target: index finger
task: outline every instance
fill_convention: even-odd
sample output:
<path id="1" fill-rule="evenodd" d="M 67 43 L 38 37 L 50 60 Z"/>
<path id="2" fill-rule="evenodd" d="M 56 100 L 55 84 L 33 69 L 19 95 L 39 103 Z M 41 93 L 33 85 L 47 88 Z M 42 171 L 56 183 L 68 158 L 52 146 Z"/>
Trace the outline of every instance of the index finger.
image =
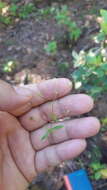
<path id="1" fill-rule="evenodd" d="M 72 83 L 69 79 L 65 78 L 55 78 L 53 79 L 47 80 L 37 84 L 32 84 L 24 86 L 24 87 L 29 89 L 30 91 L 31 89 L 32 95 L 32 100 L 31 98 L 32 107 L 38 106 L 48 101 L 54 100 L 62 97 L 70 93 L 70 92 L 72 88 Z"/>
<path id="2" fill-rule="evenodd" d="M 40 105 L 46 102 L 54 100 L 62 97 L 69 94 L 72 88 L 72 83 L 69 79 L 65 78 L 56 78 L 48 80 L 47 80 L 37 84 L 33 84 L 22 86 L 24 87 L 15 87 L 16 90 L 18 88 L 18 90 L 23 91 L 27 89 L 30 91 L 32 99 L 31 97 L 29 104 L 26 105 L 20 109 L 14 110 L 13 114 L 16 116 L 20 116 L 26 112 L 27 112 L 32 108 Z"/>

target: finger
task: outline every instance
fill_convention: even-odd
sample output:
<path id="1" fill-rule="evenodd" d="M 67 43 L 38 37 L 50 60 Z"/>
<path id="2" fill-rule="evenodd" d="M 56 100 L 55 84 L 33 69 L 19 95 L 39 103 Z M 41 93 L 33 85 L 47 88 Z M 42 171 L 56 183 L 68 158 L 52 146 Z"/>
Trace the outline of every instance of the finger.
<path id="1" fill-rule="evenodd" d="M 70 93 L 70 92 L 72 88 L 72 83 L 69 79 L 63 78 L 55 78 L 53 79 L 44 81 L 40 83 L 36 84 L 26 85 L 25 88 L 27 88 L 31 90 L 32 92 L 32 106 L 34 107 L 42 104 L 48 101 L 54 100 L 64 96 Z"/>
<path id="2" fill-rule="evenodd" d="M 55 121 L 60 118 L 68 117 L 76 115 L 79 115 L 90 111 L 93 107 L 93 102 L 92 98 L 87 95 L 83 94 L 80 94 L 76 95 L 71 95 L 67 96 L 55 101 L 46 103 L 37 108 L 33 109 L 28 113 L 20 117 L 20 121 L 25 128 L 30 131 L 34 130 L 42 126 L 48 122 Z"/>
<path id="3" fill-rule="evenodd" d="M 31 133 L 31 136 L 32 144 L 35 150 L 40 150 L 44 148 L 53 144 L 62 143 L 60 142 L 66 141 L 70 139 L 84 139 L 94 135 L 97 134 L 100 128 L 100 123 L 98 119 L 94 117 L 86 117 L 88 118 L 84 118 L 78 119 L 70 120 L 62 122 L 60 122 L 52 124 L 45 125 L 45 126 Z M 55 127 L 56 126 L 63 126 L 63 128 L 53 131 L 45 140 L 41 140 L 41 139 L 47 132 L 51 127 Z"/>
<path id="4" fill-rule="evenodd" d="M 12 114 L 19 113 L 19 114 L 23 112 L 21 111 L 26 111 L 26 107 L 28 109 L 30 103 L 30 99 L 32 98 L 30 91 L 27 89 L 22 90 L 24 89 L 22 88 L 23 89 L 19 89 L 15 90 L 12 86 L 5 82 L 1 80 L 0 81 L 0 110 L 2 111 L 6 111 L 12 113 Z"/>
<path id="5" fill-rule="evenodd" d="M 43 82 L 39 84 L 33 85 L 29 85 L 25 87 L 15 87 L 13 88 L 12 86 L 5 82 L 0 80 L 0 110 L 3 111 L 8 111 L 8 112 L 13 114 L 16 116 L 22 115 L 23 114 L 28 111 L 34 106 L 41 104 L 46 101 L 55 99 L 63 96 L 69 93 L 72 87 L 72 82 L 71 84 L 70 80 L 64 78 L 62 79 L 58 79 L 48 80 Z"/>
<path id="6" fill-rule="evenodd" d="M 86 147 L 86 141 L 81 139 L 82 140 L 77 139 L 79 140 L 72 140 L 56 145 L 51 146 L 46 148 L 42 150 L 37 152 L 35 158 L 35 164 L 37 172 L 41 172 L 47 169 L 48 169 L 48 167 L 57 165 L 58 164 L 61 162 L 65 161 L 66 160 L 72 159 L 80 154 Z"/>

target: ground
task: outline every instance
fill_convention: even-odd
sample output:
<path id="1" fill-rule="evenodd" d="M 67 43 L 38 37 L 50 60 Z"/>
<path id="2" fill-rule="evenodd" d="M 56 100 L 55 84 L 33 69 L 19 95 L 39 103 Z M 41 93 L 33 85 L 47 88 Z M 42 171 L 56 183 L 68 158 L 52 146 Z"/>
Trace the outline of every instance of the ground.
<path id="1" fill-rule="evenodd" d="M 72 42 L 69 47 L 69 42 L 63 38 L 66 31 L 61 29 L 56 23 L 52 17 L 47 16 L 41 17 L 38 13 L 36 16 L 32 16 L 26 19 L 17 21 L 12 25 L 6 26 L 0 23 L 0 78 L 1 78 L 12 84 L 23 84 L 39 82 L 43 80 L 48 79 L 55 77 L 67 77 L 70 79 L 72 78 L 71 74 L 73 70 L 73 66 L 72 59 L 71 55 L 72 49 L 78 52 L 81 50 L 87 50 L 95 45 L 91 37 L 100 29 L 96 21 L 96 15 L 98 15 L 101 8 L 107 8 L 107 4 L 106 0 L 88 0 L 80 1 L 76 0 L 72 1 L 69 1 L 57 3 L 56 2 L 52 3 L 52 6 L 57 6 L 60 4 L 68 5 L 72 14 L 72 19 L 75 20 L 78 25 L 82 30 L 82 33 L 80 37 L 76 42 Z M 89 171 L 89 175 L 91 175 L 91 172 L 88 166 L 90 162 L 90 150 L 94 150 L 92 144 L 94 143 L 96 144 L 98 137 L 100 140 L 100 136 L 93 138 L 89 140 L 89 144 L 86 152 L 81 155 L 77 160 L 71 161 L 66 162 L 46 173 L 39 175 L 35 181 L 34 179 L 32 190 L 65 190 L 62 179 L 63 175 L 76 169 L 83 167 Z M 107 95 L 105 92 L 97 101 L 94 110 L 90 113 L 100 118 L 107 117 Z M 51 40 L 58 40 L 58 50 L 56 56 L 49 55 L 45 52 L 43 47 Z M 100 180 L 98 181 L 92 180 L 93 185 L 95 190 L 103 190 L 107 189 L 107 180 Z M 7 73 L 3 70 L 4 66 L 8 61 L 15 61 L 15 67 L 12 71 Z M 47 7 L 47 3 L 40 3 L 37 7 L 42 8 Z"/>

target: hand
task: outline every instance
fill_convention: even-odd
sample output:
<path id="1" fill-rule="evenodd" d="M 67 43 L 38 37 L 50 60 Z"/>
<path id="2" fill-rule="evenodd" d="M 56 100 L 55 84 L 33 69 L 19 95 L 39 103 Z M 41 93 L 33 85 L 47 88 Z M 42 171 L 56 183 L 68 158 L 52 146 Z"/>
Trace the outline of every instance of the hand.
<path id="1" fill-rule="evenodd" d="M 37 85 L 29 85 L 25 87 L 14 88 L 15 90 L 6 83 L 0 82 L 0 139 L 0 189 L 7 190 L 24 190 L 27 186 L 30 181 L 40 172 L 44 171 L 50 166 L 58 164 L 62 161 L 73 158 L 77 156 L 85 149 L 86 145 L 85 138 L 95 135 L 99 131 L 100 125 L 98 119 L 94 117 L 89 117 L 78 119 L 71 119 L 58 121 L 58 119 L 68 118 L 73 116 L 77 116 L 90 111 L 93 107 L 93 100 L 88 96 L 83 94 L 73 95 L 67 95 L 70 93 L 72 86 L 71 82 L 67 79 L 53 79 L 41 83 Z M 55 131 L 45 140 L 41 140 L 41 138 L 46 132 L 48 128 L 53 127 L 59 125 L 63 125 L 64 127 L 60 129 Z"/>

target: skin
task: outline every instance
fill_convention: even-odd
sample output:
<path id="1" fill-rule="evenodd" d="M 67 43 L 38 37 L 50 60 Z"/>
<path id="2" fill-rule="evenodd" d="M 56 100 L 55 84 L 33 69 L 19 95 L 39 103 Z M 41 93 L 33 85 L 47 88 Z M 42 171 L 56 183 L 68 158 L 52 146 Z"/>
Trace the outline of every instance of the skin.
<path id="1" fill-rule="evenodd" d="M 86 147 L 86 141 L 85 139 L 94 135 L 98 132 L 100 128 L 100 124 L 97 118 L 93 117 L 89 117 L 76 119 L 69 119 L 62 121 L 56 122 L 60 119 L 63 119 L 68 117 L 77 116 L 89 112 L 93 107 L 93 102 L 92 98 L 84 94 L 70 95 L 69 94 L 72 88 L 71 82 L 67 79 L 61 78 L 63 79 L 56 79 L 45 81 L 39 84 L 30 85 L 22 87 L 12 87 L 8 84 L 0 80 L 0 189 L 7 190 L 25 190 L 34 177 L 39 173 L 43 171 L 48 169 L 50 166 L 54 166 L 65 160 L 73 159 L 81 153 Z M 49 128 L 57 125 L 63 125 L 64 127 L 60 129 L 53 132 L 46 140 L 42 141 L 41 138 L 46 132 Z M 57 118 L 55 120 L 52 118 Z"/>

